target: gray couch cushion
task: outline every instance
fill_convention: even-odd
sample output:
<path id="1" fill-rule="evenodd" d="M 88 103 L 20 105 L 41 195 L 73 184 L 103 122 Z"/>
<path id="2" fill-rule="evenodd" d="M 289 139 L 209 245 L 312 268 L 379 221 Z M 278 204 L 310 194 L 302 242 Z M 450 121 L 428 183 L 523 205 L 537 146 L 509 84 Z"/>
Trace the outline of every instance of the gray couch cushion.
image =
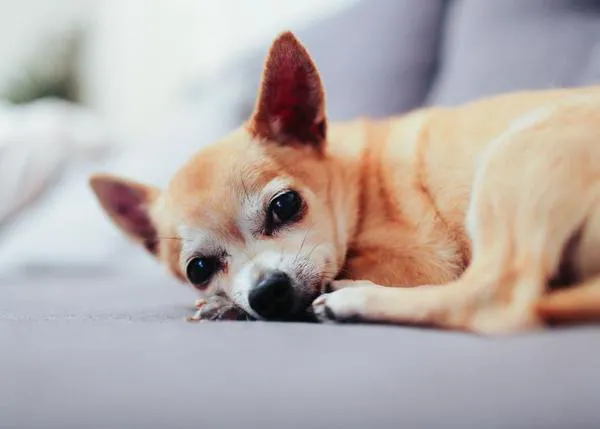
<path id="1" fill-rule="evenodd" d="M 327 95 L 327 110 L 330 120 L 344 120 L 362 116 L 382 117 L 409 110 L 420 105 L 427 94 L 437 66 L 438 48 L 446 0 L 421 1 L 407 0 L 362 0 L 335 16 L 307 27 L 295 30 L 295 32 L 311 53 L 322 75 Z M 249 89 L 246 107 L 241 119 L 245 119 L 252 109 L 267 46 L 263 46 L 241 67 L 248 78 Z"/>
<path id="2" fill-rule="evenodd" d="M 347 326 L 245 322 L 184 323 L 182 318 L 190 309 L 192 292 L 157 274 L 154 281 L 141 278 L 122 279 L 59 278 L 33 283 L 3 284 L 0 290 L 0 428 L 122 429 L 127 428 L 259 428 L 263 429 L 400 428 L 600 428 L 598 408 L 600 397 L 600 328 L 582 328 L 492 340 L 469 335 L 411 328 L 376 326 Z"/>
<path id="3" fill-rule="evenodd" d="M 449 9 L 445 27 L 440 72 L 433 90 L 428 99 L 429 104 L 451 105 L 507 91 L 548 88 L 596 83 L 600 81 L 600 3 L 596 0 L 505 0 L 499 1 L 455 0 Z"/>
<path id="4" fill-rule="evenodd" d="M 600 397 L 600 329 L 591 327 L 497 339 L 420 329 L 382 326 L 347 326 L 245 322 L 184 323 L 194 294 L 155 271 L 130 279 L 53 278 L 35 283 L 2 284 L 0 290 L 0 428 L 120 429 L 125 428 L 259 428 L 263 429 L 400 428 L 600 428 L 598 404 Z"/>
<path id="5" fill-rule="evenodd" d="M 328 112 L 331 120 L 343 120 L 365 115 L 375 117 L 382 117 L 400 113 L 417 107 L 424 101 L 436 71 L 442 23 L 446 4 L 445 0 L 425 1 L 403 0 L 362 0 L 353 8 L 328 21 L 326 25 L 316 25 L 298 32 L 312 54 L 323 76 L 327 92 Z"/>

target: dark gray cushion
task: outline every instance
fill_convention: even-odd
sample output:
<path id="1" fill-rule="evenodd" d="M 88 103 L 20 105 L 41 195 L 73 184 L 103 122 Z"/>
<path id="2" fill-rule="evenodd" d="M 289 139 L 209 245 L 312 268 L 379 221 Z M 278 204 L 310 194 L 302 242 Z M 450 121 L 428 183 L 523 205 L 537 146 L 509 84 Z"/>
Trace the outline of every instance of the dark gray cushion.
<path id="1" fill-rule="evenodd" d="M 600 82 L 600 3 L 596 0 L 504 0 L 500 1 L 454 0 L 448 12 L 445 28 L 440 71 L 434 88 L 428 99 L 429 104 L 452 105 L 503 92 L 526 89 L 540 89 L 596 83 Z"/>

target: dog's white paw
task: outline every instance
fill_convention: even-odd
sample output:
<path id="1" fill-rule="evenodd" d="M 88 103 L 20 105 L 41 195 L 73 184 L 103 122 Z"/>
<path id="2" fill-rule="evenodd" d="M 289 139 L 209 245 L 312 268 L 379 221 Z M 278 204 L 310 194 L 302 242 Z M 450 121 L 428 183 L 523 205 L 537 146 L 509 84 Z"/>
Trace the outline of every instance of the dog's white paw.
<path id="1" fill-rule="evenodd" d="M 356 322 L 362 320 L 368 305 L 368 293 L 371 288 L 368 286 L 364 287 L 354 287 L 338 290 L 331 293 L 321 295 L 312 303 L 313 312 L 318 320 L 322 322 Z"/>

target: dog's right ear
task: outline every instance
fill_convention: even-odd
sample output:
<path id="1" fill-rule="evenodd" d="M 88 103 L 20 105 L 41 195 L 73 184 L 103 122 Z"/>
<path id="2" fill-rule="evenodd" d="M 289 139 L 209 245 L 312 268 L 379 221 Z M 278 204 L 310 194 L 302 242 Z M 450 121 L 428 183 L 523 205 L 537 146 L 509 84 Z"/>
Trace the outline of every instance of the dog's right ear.
<path id="1" fill-rule="evenodd" d="M 150 216 L 150 208 L 160 193 L 156 188 L 109 175 L 93 175 L 90 180 L 90 184 L 102 207 L 112 220 L 129 238 L 145 247 L 150 253 L 157 255 L 158 251 L 157 230 Z"/>

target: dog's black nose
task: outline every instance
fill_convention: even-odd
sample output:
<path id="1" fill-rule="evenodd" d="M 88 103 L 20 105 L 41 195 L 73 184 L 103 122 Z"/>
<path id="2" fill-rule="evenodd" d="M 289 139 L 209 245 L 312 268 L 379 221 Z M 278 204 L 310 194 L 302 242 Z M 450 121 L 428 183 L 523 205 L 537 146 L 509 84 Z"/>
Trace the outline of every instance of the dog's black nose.
<path id="1" fill-rule="evenodd" d="M 273 271 L 263 276 L 257 284 L 252 289 L 249 294 L 249 305 L 257 314 L 266 319 L 274 320 L 283 319 L 291 314 L 294 304 L 294 294 L 292 282 L 290 278 L 286 273 L 279 271 Z"/>

